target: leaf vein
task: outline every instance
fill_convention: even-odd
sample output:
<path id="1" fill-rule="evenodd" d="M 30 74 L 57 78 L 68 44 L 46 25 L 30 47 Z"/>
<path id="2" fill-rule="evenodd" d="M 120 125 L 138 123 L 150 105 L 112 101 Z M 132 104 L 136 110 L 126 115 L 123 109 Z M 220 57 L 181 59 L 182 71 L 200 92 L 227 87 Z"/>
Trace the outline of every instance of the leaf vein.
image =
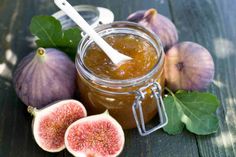
<path id="1" fill-rule="evenodd" d="M 56 45 L 52 38 L 50 36 L 47 32 L 37 20 L 36 23 L 39 27 L 40 29 L 41 27 L 41 30 L 45 33 L 49 40 L 55 48 L 56 46 Z"/>

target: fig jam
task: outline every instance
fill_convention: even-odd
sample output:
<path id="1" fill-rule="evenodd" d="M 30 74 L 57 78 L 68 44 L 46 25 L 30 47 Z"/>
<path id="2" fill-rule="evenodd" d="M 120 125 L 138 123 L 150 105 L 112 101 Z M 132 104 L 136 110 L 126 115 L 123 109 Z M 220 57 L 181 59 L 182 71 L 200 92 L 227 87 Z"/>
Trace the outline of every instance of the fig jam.
<path id="1" fill-rule="evenodd" d="M 119 80 L 130 79 L 142 76 L 148 73 L 154 66 L 157 62 L 158 57 L 154 48 L 148 41 L 143 39 L 140 37 L 134 35 L 120 34 L 118 35 L 114 35 L 106 36 L 105 39 L 113 48 L 126 55 L 134 59 L 125 62 L 118 67 L 116 67 L 101 49 L 94 43 L 89 47 L 85 55 L 84 60 L 85 66 L 96 75 L 108 79 L 115 79 Z"/>
<path id="2" fill-rule="evenodd" d="M 103 28 L 105 31 L 99 34 L 114 48 L 124 54 L 133 58 L 132 60 L 125 62 L 118 67 L 114 65 L 102 50 L 88 37 L 84 37 L 80 43 L 76 60 L 76 66 L 78 73 L 77 83 L 79 88 L 80 101 L 84 104 L 89 114 L 96 114 L 101 113 L 108 109 L 110 115 L 116 119 L 121 124 L 124 129 L 127 129 L 136 127 L 136 123 L 133 115 L 132 106 L 136 101 L 137 95 L 137 91 L 141 88 L 147 86 L 148 83 L 156 82 L 160 84 L 160 86 L 164 87 L 164 75 L 163 71 L 164 61 L 164 53 L 158 40 L 144 28 L 134 28 L 133 24 L 127 24 L 133 26 L 129 28 L 125 25 L 117 25 L 117 28 L 108 26 L 108 28 Z M 145 96 L 142 101 L 142 108 L 144 120 L 145 123 L 152 119 L 157 113 L 157 102 L 153 97 L 151 90 L 147 88 Z M 125 27 L 124 29 L 120 29 L 120 27 Z M 126 30 L 132 30 L 130 32 Z"/>

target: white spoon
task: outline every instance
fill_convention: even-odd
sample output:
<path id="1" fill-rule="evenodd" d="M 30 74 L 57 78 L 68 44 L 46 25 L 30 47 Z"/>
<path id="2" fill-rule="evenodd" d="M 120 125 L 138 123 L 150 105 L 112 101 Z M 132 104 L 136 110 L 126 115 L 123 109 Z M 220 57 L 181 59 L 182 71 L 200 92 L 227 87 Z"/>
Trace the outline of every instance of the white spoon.
<path id="1" fill-rule="evenodd" d="M 133 59 L 132 58 L 123 54 L 119 53 L 118 51 L 114 49 L 104 40 L 96 33 L 93 29 L 69 3 L 65 0 L 54 0 L 54 3 L 71 18 L 84 32 L 90 36 L 94 41 L 106 54 L 116 66 L 119 66 L 123 62 L 129 60 Z"/>

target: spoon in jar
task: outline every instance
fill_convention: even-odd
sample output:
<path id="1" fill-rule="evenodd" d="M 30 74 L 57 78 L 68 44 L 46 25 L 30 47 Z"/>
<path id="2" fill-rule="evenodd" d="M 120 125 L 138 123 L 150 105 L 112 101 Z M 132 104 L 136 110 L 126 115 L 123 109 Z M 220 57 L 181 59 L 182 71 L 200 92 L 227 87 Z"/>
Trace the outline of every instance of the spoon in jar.
<path id="1" fill-rule="evenodd" d="M 54 3 L 71 18 L 84 32 L 90 36 L 90 37 L 105 53 L 116 66 L 118 66 L 124 62 L 132 59 L 132 58 L 121 53 L 111 47 L 104 39 L 100 37 L 98 33 L 94 31 L 94 30 L 83 18 L 66 0 L 54 0 Z"/>

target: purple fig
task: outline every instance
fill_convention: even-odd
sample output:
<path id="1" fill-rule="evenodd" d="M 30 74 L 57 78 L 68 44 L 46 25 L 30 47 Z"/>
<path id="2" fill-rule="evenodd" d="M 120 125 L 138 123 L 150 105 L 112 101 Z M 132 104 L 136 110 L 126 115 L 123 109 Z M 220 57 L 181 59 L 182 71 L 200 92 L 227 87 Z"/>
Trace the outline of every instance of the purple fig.
<path id="1" fill-rule="evenodd" d="M 75 91 L 76 85 L 75 78 L 76 80 L 76 71 L 74 63 L 62 52 L 56 49 L 50 48 L 46 49 L 40 48 L 35 52 L 33 52 L 21 60 L 14 73 L 13 78 L 13 82 L 15 90 L 18 96 L 26 105 L 35 107 L 39 109 L 54 101 L 64 99 L 69 99 L 73 97 Z"/>
<path id="2" fill-rule="evenodd" d="M 130 21 L 138 23 L 147 28 L 151 30 L 156 33 L 159 37 L 165 50 L 169 49 L 171 47 L 178 42 L 178 35 L 177 30 L 174 24 L 166 17 L 158 13 L 157 12 L 155 9 L 150 9 L 146 11 L 139 11 L 135 12 L 128 16 L 127 20 Z"/>
<path id="3" fill-rule="evenodd" d="M 208 85 L 212 82 L 214 75 L 214 63 L 212 57 L 208 51 L 208 50 L 201 46 L 201 45 L 191 42 L 183 42 L 178 44 L 177 44 L 167 51 L 166 55 L 165 64 L 165 77 L 167 82 L 167 86 L 174 91 L 181 89 L 186 90 L 201 90 L 206 89 Z"/>

